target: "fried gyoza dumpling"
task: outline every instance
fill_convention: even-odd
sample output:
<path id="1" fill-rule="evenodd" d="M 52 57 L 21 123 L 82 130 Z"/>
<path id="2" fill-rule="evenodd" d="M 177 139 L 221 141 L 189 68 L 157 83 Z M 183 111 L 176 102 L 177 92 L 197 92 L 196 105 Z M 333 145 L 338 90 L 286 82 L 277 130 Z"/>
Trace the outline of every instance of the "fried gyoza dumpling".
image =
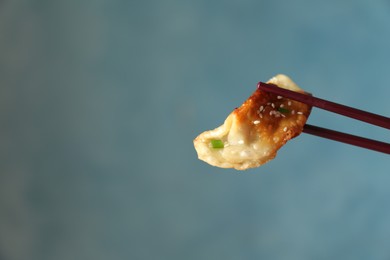
<path id="1" fill-rule="evenodd" d="M 226 119 L 223 125 L 213 130 L 204 132 L 194 139 L 194 145 L 200 159 L 214 166 L 225 168 L 233 168 L 240 170 L 257 167 L 267 162 L 275 157 L 278 150 L 289 140 L 297 136 L 301 133 L 309 115 L 311 110 L 310 106 L 303 103 L 257 89 L 240 107 L 235 109 Z M 308 94 L 297 86 L 290 78 L 284 75 L 278 75 L 267 82 L 283 88 L 302 93 Z"/>

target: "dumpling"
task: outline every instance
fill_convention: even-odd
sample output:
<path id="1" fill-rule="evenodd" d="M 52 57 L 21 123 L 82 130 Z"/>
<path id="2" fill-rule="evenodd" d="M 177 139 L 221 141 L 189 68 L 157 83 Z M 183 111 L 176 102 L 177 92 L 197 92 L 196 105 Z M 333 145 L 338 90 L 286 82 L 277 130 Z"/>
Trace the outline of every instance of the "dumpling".
<path id="1" fill-rule="evenodd" d="M 199 159 L 204 161 L 211 165 L 223 168 L 233 168 L 240 170 L 257 167 L 273 159 L 276 155 L 278 150 L 289 140 L 299 135 L 302 131 L 311 111 L 311 107 L 303 103 L 257 89 L 240 107 L 233 110 L 222 125 L 213 130 L 205 131 L 194 139 L 194 145 Z M 278 86 L 279 87 L 306 94 L 308 94 L 297 86 L 289 77 L 280 74 L 272 78 L 267 82 Z"/>

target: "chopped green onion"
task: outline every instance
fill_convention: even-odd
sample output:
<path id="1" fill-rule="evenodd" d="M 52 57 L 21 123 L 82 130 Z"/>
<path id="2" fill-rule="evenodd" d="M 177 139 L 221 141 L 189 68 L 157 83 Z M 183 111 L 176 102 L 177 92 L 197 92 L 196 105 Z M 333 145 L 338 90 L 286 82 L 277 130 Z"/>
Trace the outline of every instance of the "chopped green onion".
<path id="1" fill-rule="evenodd" d="M 282 113 L 285 114 L 291 113 L 290 112 L 290 110 L 285 108 L 279 107 L 277 110 Z"/>
<path id="2" fill-rule="evenodd" d="M 224 143 L 220 140 L 211 140 L 212 149 L 213 148 L 224 148 Z"/>

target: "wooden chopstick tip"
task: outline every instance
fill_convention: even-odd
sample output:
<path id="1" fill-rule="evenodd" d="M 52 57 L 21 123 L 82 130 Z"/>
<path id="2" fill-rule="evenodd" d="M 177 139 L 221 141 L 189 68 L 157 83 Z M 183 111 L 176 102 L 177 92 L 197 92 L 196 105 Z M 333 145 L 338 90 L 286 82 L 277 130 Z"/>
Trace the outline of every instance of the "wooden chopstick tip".
<path id="1" fill-rule="evenodd" d="M 257 89 L 262 89 L 268 87 L 270 85 L 276 86 L 277 85 L 261 82 L 261 81 L 257 83 Z"/>
<path id="2" fill-rule="evenodd" d="M 311 92 L 309 92 L 302 90 L 302 92 L 293 91 L 293 90 L 287 88 L 281 87 L 273 83 L 270 83 L 258 82 L 257 87 L 257 89 L 264 91 L 273 93 L 275 94 L 288 95 L 288 97 L 292 95 L 293 98 L 292 99 L 298 95 L 304 96 L 303 95 L 309 96 L 313 96 Z"/>
<path id="3" fill-rule="evenodd" d="M 272 91 L 272 89 L 279 88 L 281 88 L 275 84 L 271 83 L 265 83 L 260 81 L 260 82 L 257 83 L 257 89 L 260 90 L 268 92 L 266 91 Z"/>

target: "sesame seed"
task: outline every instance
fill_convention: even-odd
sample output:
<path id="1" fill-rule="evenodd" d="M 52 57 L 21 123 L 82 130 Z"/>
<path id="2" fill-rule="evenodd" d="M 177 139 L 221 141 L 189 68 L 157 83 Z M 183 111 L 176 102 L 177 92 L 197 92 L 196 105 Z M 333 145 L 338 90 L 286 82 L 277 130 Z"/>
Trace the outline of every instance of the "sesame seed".
<path id="1" fill-rule="evenodd" d="M 276 108 L 275 107 L 274 103 L 271 104 L 272 108 Z"/>
<path id="2" fill-rule="evenodd" d="M 291 106 L 291 101 L 288 101 L 288 106 Z"/>
<path id="3" fill-rule="evenodd" d="M 282 99 L 284 97 L 280 96 L 277 96 L 277 99 Z"/>
<path id="4" fill-rule="evenodd" d="M 263 118 L 262 114 L 259 114 L 260 118 Z"/>
<path id="5" fill-rule="evenodd" d="M 296 113 L 302 115 L 304 113 L 302 112 L 301 113 L 300 111 Z"/>
<path id="6" fill-rule="evenodd" d="M 287 131 L 287 127 L 284 127 L 283 130 L 285 133 Z"/>
<path id="7" fill-rule="evenodd" d="M 283 108 L 284 106 L 284 104 L 281 104 L 280 107 Z"/>
<path id="8" fill-rule="evenodd" d="M 285 118 L 286 116 L 283 114 L 280 115 Z"/>
<path id="9" fill-rule="evenodd" d="M 295 110 L 291 110 L 293 111 L 290 113 L 294 115 L 295 114 Z"/>
<path id="10" fill-rule="evenodd" d="M 260 110 L 260 112 L 263 111 L 264 107 L 265 106 L 260 106 L 259 112 Z"/>
<path id="11" fill-rule="evenodd" d="M 272 115 L 276 116 L 280 113 L 279 112 L 275 110 L 271 110 L 273 111 L 270 111 L 270 115 Z"/>
<path id="12" fill-rule="evenodd" d="M 254 123 L 252 124 L 255 124 L 256 125 L 260 123 L 260 120 L 256 120 L 252 122 Z"/>

